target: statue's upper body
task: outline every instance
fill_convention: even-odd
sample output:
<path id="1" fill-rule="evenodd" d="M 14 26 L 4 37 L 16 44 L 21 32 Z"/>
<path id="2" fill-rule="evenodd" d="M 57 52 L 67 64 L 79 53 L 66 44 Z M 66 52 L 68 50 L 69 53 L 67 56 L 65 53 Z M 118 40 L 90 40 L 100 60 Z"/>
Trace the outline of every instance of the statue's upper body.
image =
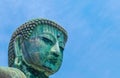
<path id="1" fill-rule="evenodd" d="M 55 23 L 49 20 L 43 19 L 34 19 L 36 20 L 32 20 L 28 22 L 27 22 L 21 26 L 13 33 L 9 46 L 8 56 L 9 60 L 9 66 L 12 67 L 16 68 L 20 70 L 25 74 L 27 78 L 48 78 L 49 76 L 50 75 L 55 73 L 56 72 L 57 72 L 61 65 L 63 57 L 63 52 L 65 45 L 65 44 L 67 40 L 67 34 L 65 30 L 62 27 Z"/>

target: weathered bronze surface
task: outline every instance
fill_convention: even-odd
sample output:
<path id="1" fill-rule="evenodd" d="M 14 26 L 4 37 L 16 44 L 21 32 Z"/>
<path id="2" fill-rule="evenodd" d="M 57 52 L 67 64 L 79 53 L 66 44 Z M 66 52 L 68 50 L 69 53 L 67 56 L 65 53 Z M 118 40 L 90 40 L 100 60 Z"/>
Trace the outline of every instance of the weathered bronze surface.
<path id="1" fill-rule="evenodd" d="M 67 32 L 60 26 L 54 22 L 46 19 L 35 19 L 30 21 L 29 21 L 24 24 L 17 29 L 13 34 L 9 44 L 8 58 L 9 62 L 9 66 L 12 67 L 16 68 L 20 70 L 25 74 L 27 78 L 48 78 L 49 76 L 49 75 L 53 74 L 58 71 L 61 65 L 63 57 L 63 52 L 65 45 L 65 44 L 67 40 Z M 14 78 L 14 74 L 13 77 Z"/>
<path id="2" fill-rule="evenodd" d="M 18 69 L 10 67 L 0 67 L 0 78 L 26 78 L 26 77 L 23 72 L 22 72 Z"/>

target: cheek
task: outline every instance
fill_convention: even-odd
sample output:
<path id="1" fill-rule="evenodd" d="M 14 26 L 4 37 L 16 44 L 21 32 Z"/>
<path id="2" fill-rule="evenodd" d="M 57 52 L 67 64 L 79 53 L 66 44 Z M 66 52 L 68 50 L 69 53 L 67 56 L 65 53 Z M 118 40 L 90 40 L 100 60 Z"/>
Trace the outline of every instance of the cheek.
<path id="1" fill-rule="evenodd" d="M 25 48 L 24 52 L 25 58 L 28 58 L 26 59 L 30 60 L 35 64 L 43 64 L 44 62 L 47 58 L 47 56 L 48 56 L 50 51 L 48 50 L 50 50 L 50 46 L 49 46 L 42 42 L 40 43 L 38 43 L 26 41 L 24 44 L 24 50 Z"/>

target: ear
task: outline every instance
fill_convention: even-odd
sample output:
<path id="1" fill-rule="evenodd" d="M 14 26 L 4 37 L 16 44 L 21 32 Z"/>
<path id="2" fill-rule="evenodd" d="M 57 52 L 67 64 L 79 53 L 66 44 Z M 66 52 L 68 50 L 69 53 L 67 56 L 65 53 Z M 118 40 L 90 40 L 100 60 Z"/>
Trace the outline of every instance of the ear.
<path id="1" fill-rule="evenodd" d="M 18 66 L 22 65 L 21 64 L 22 58 L 22 47 L 21 49 L 22 42 L 23 40 L 21 35 L 19 35 L 15 38 L 14 43 L 14 47 L 15 57 L 16 55 L 15 59 L 14 64 Z"/>
<path id="2" fill-rule="evenodd" d="M 22 50 L 21 46 L 22 44 L 22 40 L 23 40 L 21 35 L 19 35 L 15 38 L 14 43 L 14 47 L 16 57 L 17 56 L 22 56 Z"/>

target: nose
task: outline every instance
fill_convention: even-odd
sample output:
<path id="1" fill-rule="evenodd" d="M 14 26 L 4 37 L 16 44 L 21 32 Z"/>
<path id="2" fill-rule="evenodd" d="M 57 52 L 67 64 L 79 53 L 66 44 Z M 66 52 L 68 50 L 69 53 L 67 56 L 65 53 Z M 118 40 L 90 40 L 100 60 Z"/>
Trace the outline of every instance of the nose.
<path id="1" fill-rule="evenodd" d="M 56 43 L 51 49 L 51 54 L 56 57 L 58 57 L 60 53 L 60 49 L 58 43 Z"/>

